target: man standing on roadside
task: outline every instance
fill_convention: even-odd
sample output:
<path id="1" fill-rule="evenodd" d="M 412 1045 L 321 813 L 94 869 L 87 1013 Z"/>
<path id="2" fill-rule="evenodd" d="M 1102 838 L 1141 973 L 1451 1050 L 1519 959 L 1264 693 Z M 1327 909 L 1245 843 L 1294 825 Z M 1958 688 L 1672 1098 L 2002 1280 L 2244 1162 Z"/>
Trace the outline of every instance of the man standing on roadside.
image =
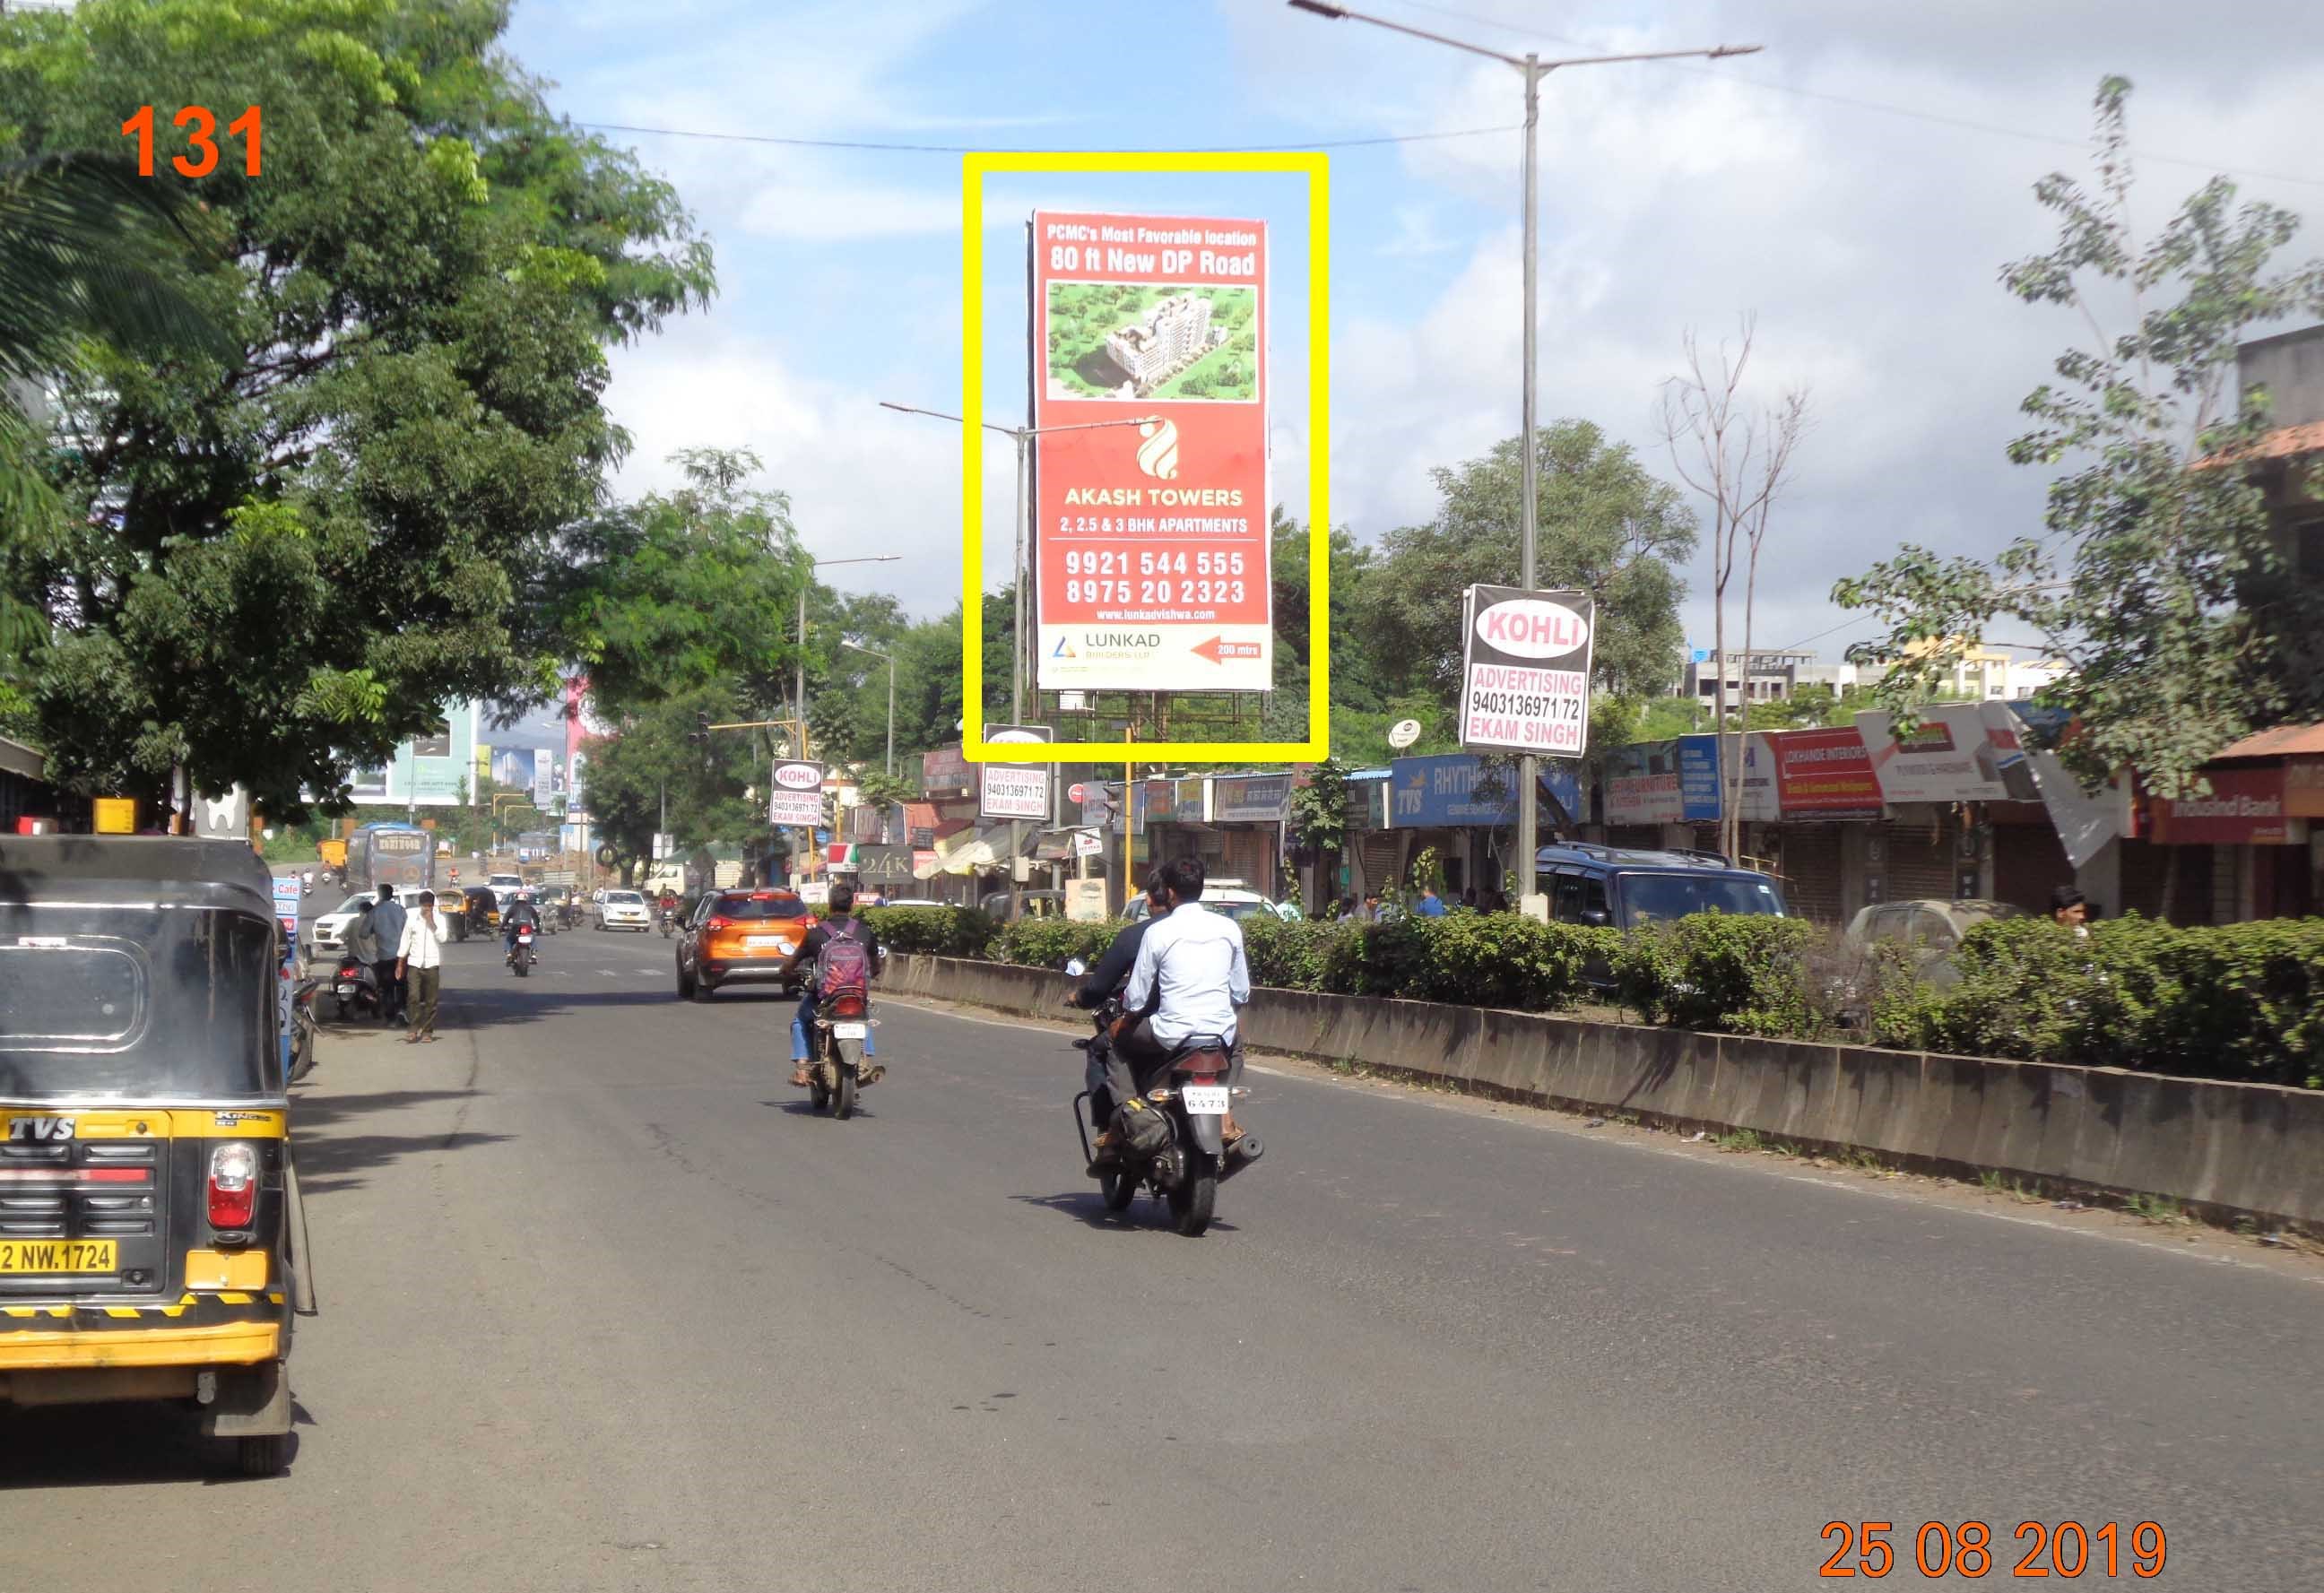
<path id="1" fill-rule="evenodd" d="M 2087 939 L 2089 933 L 2087 926 L 2088 908 L 2085 894 L 2073 885 L 2060 885 L 2053 889 L 2052 916 L 2054 923 L 2071 931 L 2080 938 Z"/>
<path id="2" fill-rule="evenodd" d="M 408 973 L 412 982 L 414 1015 L 410 1018 L 411 1031 L 405 1038 L 406 1043 L 432 1043 L 440 995 L 441 939 L 442 925 L 436 916 L 433 891 L 421 891 L 417 914 L 409 917 L 399 938 L 395 972 L 400 982 Z"/>
<path id="3" fill-rule="evenodd" d="M 408 1023 L 406 993 L 397 971 L 397 959 L 407 924 L 407 911 L 396 898 L 392 885 L 382 884 L 378 889 L 379 904 L 371 913 L 380 959 L 374 966 L 380 988 L 382 1024 Z"/>

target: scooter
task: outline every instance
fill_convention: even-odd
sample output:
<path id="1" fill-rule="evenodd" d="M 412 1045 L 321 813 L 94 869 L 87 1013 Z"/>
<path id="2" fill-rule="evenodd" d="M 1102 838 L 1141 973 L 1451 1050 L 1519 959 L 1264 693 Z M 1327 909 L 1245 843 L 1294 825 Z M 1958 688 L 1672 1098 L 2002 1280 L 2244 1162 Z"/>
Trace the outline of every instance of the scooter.
<path id="1" fill-rule="evenodd" d="M 659 925 L 660 932 L 665 938 L 669 938 L 676 932 L 677 916 L 674 910 L 663 909 L 659 915 Z"/>
<path id="2" fill-rule="evenodd" d="M 344 1021 L 351 1013 L 378 1018 L 382 1012 L 382 998 L 375 973 L 370 964 L 348 957 L 339 962 L 330 983 L 335 1005 L 334 1018 Z"/>
<path id="3" fill-rule="evenodd" d="M 1242 1091 L 1229 1086 L 1230 1045 L 1222 1036 L 1194 1036 L 1178 1046 L 1133 1101 L 1116 1103 L 1112 1124 L 1118 1143 L 1109 1159 L 1098 1161 L 1092 1142 L 1093 1132 L 1107 1126 L 1093 1122 L 1092 1091 L 1085 1090 L 1074 1096 L 1073 1109 L 1088 1172 L 1098 1179 L 1106 1210 L 1118 1212 L 1127 1209 L 1142 1186 L 1166 1203 L 1178 1234 L 1200 1238 L 1213 1220 L 1218 1186 L 1259 1159 L 1265 1152 L 1255 1136 L 1246 1133 L 1230 1147 L 1223 1143 L 1222 1124 L 1233 1095 Z M 1111 1044 L 1111 1028 L 1123 1013 L 1118 1001 L 1110 999 L 1094 1012 L 1095 1034 L 1074 1042 L 1075 1048 L 1102 1055 Z M 1071 977 L 1082 978 L 1086 967 L 1076 958 L 1065 965 Z"/>
<path id="4" fill-rule="evenodd" d="M 531 925 L 521 925 L 516 931 L 515 943 L 509 953 L 510 965 L 517 977 L 527 977 L 535 959 L 533 948 L 535 930 Z"/>

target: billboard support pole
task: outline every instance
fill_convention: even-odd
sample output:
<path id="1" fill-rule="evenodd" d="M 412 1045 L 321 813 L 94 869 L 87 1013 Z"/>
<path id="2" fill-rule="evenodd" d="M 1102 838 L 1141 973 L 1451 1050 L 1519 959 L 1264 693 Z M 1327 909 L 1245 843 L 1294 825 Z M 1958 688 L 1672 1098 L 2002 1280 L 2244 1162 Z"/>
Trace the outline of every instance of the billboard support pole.
<path id="1" fill-rule="evenodd" d="M 1524 61 L 1525 103 L 1523 290 L 1522 390 L 1521 587 L 1531 591 L 1536 585 L 1537 480 L 1536 438 L 1537 137 L 1541 67 L 1536 54 L 1528 53 Z M 1517 837 L 1519 905 L 1537 893 L 1537 760 L 1529 753 L 1520 758 Z"/>

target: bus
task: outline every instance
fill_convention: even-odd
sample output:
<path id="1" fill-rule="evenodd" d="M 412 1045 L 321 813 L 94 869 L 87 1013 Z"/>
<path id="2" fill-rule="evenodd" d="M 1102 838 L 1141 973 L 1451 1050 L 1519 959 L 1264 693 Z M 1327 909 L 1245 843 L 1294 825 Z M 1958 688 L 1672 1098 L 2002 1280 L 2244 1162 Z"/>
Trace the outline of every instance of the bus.
<path id="1" fill-rule="evenodd" d="M 433 888 L 437 854 L 431 833 L 405 823 L 384 822 L 361 825 L 347 839 L 346 885 L 351 891 L 360 894 L 374 893 L 382 883 L 393 886 L 400 898 Z"/>

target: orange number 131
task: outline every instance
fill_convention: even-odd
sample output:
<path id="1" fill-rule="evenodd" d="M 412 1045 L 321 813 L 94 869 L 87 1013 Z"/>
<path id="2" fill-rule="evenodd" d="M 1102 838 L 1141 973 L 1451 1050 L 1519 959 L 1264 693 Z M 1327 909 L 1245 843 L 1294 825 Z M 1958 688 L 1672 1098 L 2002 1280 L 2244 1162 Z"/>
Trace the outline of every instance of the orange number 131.
<path id="1" fill-rule="evenodd" d="M 201 106 L 186 106 L 172 119 L 173 125 L 189 130 L 185 134 L 190 154 L 171 157 L 171 163 L 180 175 L 191 179 L 208 176 L 217 167 L 218 151 L 215 139 L 216 122 L 211 111 Z M 121 133 L 138 140 L 138 170 L 141 176 L 152 177 L 155 169 L 153 106 L 145 105 L 122 124 Z M 261 109 L 254 105 L 227 126 L 227 133 L 244 141 L 245 173 L 255 178 L 261 172 Z"/>

